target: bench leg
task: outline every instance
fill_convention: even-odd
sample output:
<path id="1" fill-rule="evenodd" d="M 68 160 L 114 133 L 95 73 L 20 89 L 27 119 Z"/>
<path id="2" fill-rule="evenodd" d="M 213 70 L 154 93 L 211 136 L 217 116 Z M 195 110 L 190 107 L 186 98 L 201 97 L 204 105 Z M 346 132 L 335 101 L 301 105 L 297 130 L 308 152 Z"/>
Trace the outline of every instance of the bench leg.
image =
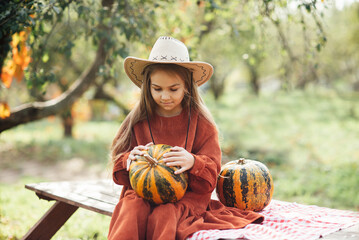
<path id="1" fill-rule="evenodd" d="M 47 240 L 51 238 L 64 224 L 72 215 L 78 208 L 78 207 L 60 201 L 56 201 L 56 202 L 42 217 L 28 232 L 22 239 L 30 240 L 34 239 L 41 240 Z"/>

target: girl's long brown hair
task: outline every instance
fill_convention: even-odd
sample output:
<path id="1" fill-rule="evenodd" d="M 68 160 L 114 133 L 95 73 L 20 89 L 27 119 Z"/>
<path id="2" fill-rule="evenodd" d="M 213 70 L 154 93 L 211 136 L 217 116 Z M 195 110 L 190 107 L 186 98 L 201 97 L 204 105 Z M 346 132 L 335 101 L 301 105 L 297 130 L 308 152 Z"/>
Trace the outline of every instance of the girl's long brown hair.
<path id="1" fill-rule="evenodd" d="M 132 128 L 138 122 L 146 119 L 146 106 L 149 117 L 154 115 L 156 108 L 156 104 L 151 94 L 151 82 L 150 77 L 152 73 L 158 70 L 163 70 L 181 77 L 185 84 L 185 94 L 182 103 L 182 107 L 188 109 L 190 106 L 190 102 L 192 99 L 192 108 L 216 127 L 216 125 L 211 114 L 205 105 L 203 99 L 199 96 L 198 88 L 194 81 L 191 81 L 191 73 L 189 69 L 175 64 L 153 64 L 146 67 L 143 72 L 144 77 L 144 81 L 141 88 L 141 95 L 140 100 L 126 117 L 120 127 L 112 143 L 111 152 L 112 161 L 116 162 L 123 153 L 132 150 L 130 149 L 132 134 Z M 189 95 L 191 90 L 191 96 Z"/>

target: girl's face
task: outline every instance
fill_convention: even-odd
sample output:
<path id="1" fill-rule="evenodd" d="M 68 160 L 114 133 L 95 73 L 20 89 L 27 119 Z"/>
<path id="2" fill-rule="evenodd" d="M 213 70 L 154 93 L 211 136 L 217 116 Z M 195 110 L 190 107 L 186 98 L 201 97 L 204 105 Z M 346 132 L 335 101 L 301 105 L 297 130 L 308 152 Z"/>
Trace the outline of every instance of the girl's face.
<path id="1" fill-rule="evenodd" d="M 179 75 L 168 72 L 164 70 L 158 69 L 153 72 L 150 77 L 151 81 L 151 94 L 153 98 L 157 105 L 156 111 L 159 115 L 167 117 L 176 116 L 182 111 L 182 107 L 181 103 L 184 97 L 186 90 L 184 85 L 184 81 L 182 79 Z"/>

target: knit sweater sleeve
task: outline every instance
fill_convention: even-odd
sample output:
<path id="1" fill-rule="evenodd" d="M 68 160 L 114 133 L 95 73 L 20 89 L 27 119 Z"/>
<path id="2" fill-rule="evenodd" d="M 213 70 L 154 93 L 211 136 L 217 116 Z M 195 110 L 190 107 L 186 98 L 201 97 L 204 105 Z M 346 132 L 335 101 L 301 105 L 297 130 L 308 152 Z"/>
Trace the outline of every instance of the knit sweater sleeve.
<path id="1" fill-rule="evenodd" d="M 122 153 L 118 160 L 115 163 L 113 169 L 113 180 L 116 184 L 130 187 L 129 174 L 129 173 L 127 170 L 127 160 L 130 154 L 130 151 Z M 132 137 L 132 139 L 130 149 L 131 150 L 136 146 L 138 145 L 135 139 L 135 137 Z"/>
<path id="2" fill-rule="evenodd" d="M 123 153 L 120 157 L 115 163 L 113 170 L 113 181 L 117 184 L 119 185 L 130 186 L 129 178 L 129 174 L 127 170 L 126 169 L 126 165 L 128 157 L 130 153 L 131 152 L 125 152 L 127 153 Z"/>
<path id="3" fill-rule="evenodd" d="M 217 129 L 207 121 L 203 120 L 199 122 L 197 129 L 195 144 L 192 153 L 195 159 L 195 162 L 193 166 L 189 171 L 189 185 L 191 190 L 198 193 L 207 193 L 211 192 L 215 189 L 218 175 L 220 171 L 221 167 L 221 152 L 219 144 L 218 135 Z"/>

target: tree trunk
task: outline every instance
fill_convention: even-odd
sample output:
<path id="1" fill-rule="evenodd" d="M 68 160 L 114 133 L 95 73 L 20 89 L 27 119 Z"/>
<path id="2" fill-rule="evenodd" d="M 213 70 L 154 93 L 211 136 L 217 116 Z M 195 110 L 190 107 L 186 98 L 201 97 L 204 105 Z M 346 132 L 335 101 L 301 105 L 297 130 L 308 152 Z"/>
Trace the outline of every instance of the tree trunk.
<path id="1" fill-rule="evenodd" d="M 222 95 L 224 91 L 224 77 L 222 80 L 217 78 L 215 75 L 213 75 L 210 82 L 210 87 L 214 95 L 215 100 L 218 100 L 221 95 L 222 97 Z"/>
<path id="2" fill-rule="evenodd" d="M 258 75 L 258 71 L 257 73 L 256 67 L 252 66 L 248 64 L 248 65 L 250 72 L 251 76 L 250 77 L 250 85 L 252 90 L 254 94 L 258 96 L 260 91 L 260 85 Z"/>
<path id="3" fill-rule="evenodd" d="M 65 113 L 61 114 L 61 118 L 64 131 L 64 137 L 69 138 L 73 138 L 73 131 L 74 120 L 71 111 L 71 107 L 65 111 L 63 112 Z"/>

